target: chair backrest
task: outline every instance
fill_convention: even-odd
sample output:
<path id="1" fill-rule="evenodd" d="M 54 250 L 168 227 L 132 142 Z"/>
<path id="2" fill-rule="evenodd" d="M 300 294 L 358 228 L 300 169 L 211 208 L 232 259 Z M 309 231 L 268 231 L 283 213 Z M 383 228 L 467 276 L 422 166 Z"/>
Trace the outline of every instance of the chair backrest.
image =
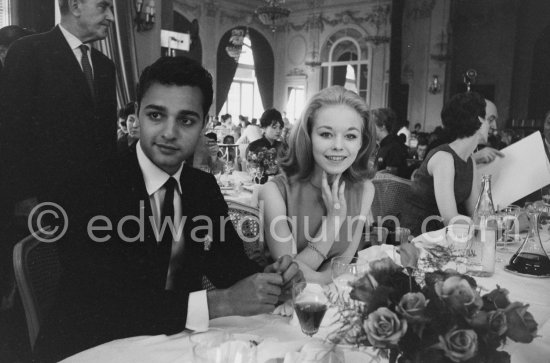
<path id="1" fill-rule="evenodd" d="M 228 207 L 228 214 L 236 230 L 243 241 L 244 248 L 245 252 L 250 259 L 265 267 L 268 264 L 263 243 L 263 237 L 260 232 L 261 232 L 259 209 L 236 201 L 227 201 Z"/>
<path id="2" fill-rule="evenodd" d="M 30 235 L 17 243 L 14 248 L 13 253 L 13 260 L 16 283 L 19 291 L 25 312 L 31 348 L 33 347 L 39 331 L 40 325 L 46 315 L 55 302 L 61 271 L 61 265 L 56 244 L 41 242 L 32 235 Z"/>
<path id="3" fill-rule="evenodd" d="M 383 217 L 391 216 L 400 217 L 402 211 L 403 203 L 410 191 L 411 181 L 409 180 L 398 177 L 389 173 L 381 173 L 377 173 L 372 181 L 375 188 L 375 194 L 371 209 L 374 218 L 374 222 L 378 222 L 378 217 L 385 218 Z"/>
<path id="4" fill-rule="evenodd" d="M 228 215 L 235 229 L 243 241 L 244 250 L 250 260 L 257 262 L 260 266 L 264 267 L 268 265 L 261 234 L 261 229 L 259 215 L 259 209 L 247 205 L 239 202 L 228 200 Z M 203 289 L 210 290 L 215 289 L 215 287 L 206 276 L 203 276 L 202 281 L 202 285 Z"/>

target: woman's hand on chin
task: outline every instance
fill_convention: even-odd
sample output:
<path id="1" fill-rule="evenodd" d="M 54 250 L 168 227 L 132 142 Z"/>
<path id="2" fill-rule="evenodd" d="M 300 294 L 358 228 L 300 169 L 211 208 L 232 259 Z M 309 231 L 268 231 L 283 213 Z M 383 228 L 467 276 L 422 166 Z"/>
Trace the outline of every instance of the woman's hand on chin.
<path id="1" fill-rule="evenodd" d="M 321 187 L 322 191 L 322 197 L 325 205 L 327 209 L 327 217 L 339 217 L 340 219 L 339 223 L 341 224 L 347 215 L 347 206 L 345 198 L 345 181 L 339 186 L 341 174 L 337 174 L 333 180 L 332 184 L 329 186 L 327 173 L 323 170 L 322 177 L 322 183 Z"/>

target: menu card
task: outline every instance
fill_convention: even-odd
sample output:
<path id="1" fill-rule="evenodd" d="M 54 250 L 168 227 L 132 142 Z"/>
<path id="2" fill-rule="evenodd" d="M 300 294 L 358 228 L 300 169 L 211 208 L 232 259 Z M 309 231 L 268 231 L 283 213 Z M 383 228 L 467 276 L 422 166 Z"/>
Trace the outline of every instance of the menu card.
<path id="1" fill-rule="evenodd" d="M 481 164 L 478 168 L 478 173 L 480 177 L 484 174 L 492 174 L 492 179 L 491 186 L 494 205 L 503 208 L 545 186 L 550 184 L 550 163 L 546 154 L 542 138 L 540 132 L 536 132 L 505 148 L 501 151 L 505 156 L 501 158 L 497 157 L 493 162 L 486 164 Z"/>

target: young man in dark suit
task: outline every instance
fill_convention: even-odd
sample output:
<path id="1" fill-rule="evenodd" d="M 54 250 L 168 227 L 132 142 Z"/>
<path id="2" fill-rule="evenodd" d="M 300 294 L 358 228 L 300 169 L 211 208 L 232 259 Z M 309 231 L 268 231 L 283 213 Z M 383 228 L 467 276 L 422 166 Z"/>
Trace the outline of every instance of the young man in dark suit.
<path id="1" fill-rule="evenodd" d="M 201 65 L 190 59 L 166 57 L 159 60 L 142 72 L 138 88 L 138 116 L 141 134 L 134 151 L 123 155 L 107 178 L 96 176 L 99 181 L 97 191 L 89 191 L 75 204 L 72 191 L 66 206 L 70 221 L 69 234 L 58 242 L 64 269 L 58 302 L 41 330 L 36 347 L 39 358 L 47 361 L 60 359 L 96 345 L 115 339 L 138 335 L 173 334 L 185 329 L 206 330 L 209 319 L 231 315 L 252 315 L 272 311 L 276 304 L 286 298 L 293 281 L 302 280 L 301 271 L 288 255 L 263 269 L 246 257 L 241 240 L 227 217 L 227 206 L 213 176 L 186 165 L 184 161 L 192 155 L 205 125 L 205 116 L 212 103 L 212 78 Z M 218 288 L 210 291 L 203 290 L 201 282 L 204 275 Z M 174 220 L 173 230 L 162 230 L 162 225 L 168 225 Z"/>

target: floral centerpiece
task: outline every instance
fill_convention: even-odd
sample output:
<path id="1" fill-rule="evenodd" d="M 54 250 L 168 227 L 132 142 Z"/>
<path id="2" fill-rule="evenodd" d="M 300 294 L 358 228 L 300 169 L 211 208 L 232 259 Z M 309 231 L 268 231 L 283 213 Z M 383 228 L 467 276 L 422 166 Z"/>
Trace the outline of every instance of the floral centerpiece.
<path id="1" fill-rule="evenodd" d="M 537 323 L 527 310 L 528 305 L 508 300 L 508 291 L 497 286 L 493 291 L 481 296 L 476 281 L 469 276 L 451 270 L 427 272 L 419 285 L 412 275 L 418 256 L 411 244 L 408 249 L 401 247 L 401 260 L 406 268 L 397 265 L 389 258 L 370 262 L 370 272 L 352 284 L 350 299 L 343 299 L 337 296 L 331 296 L 331 300 L 339 309 L 339 328 L 328 337 L 335 343 L 342 343 L 374 347 L 380 356 L 388 358 L 390 362 L 431 363 L 449 363 L 458 362 L 485 363 L 510 362 L 509 353 L 499 350 L 509 338 L 516 342 L 529 343 L 537 336 Z"/>
<path id="2" fill-rule="evenodd" d="M 272 148 L 263 147 L 256 151 L 249 151 L 247 157 L 247 161 L 248 169 L 253 171 L 256 183 L 263 184 L 267 179 L 267 175 L 276 175 L 279 171 L 277 160 L 277 148 Z"/>

